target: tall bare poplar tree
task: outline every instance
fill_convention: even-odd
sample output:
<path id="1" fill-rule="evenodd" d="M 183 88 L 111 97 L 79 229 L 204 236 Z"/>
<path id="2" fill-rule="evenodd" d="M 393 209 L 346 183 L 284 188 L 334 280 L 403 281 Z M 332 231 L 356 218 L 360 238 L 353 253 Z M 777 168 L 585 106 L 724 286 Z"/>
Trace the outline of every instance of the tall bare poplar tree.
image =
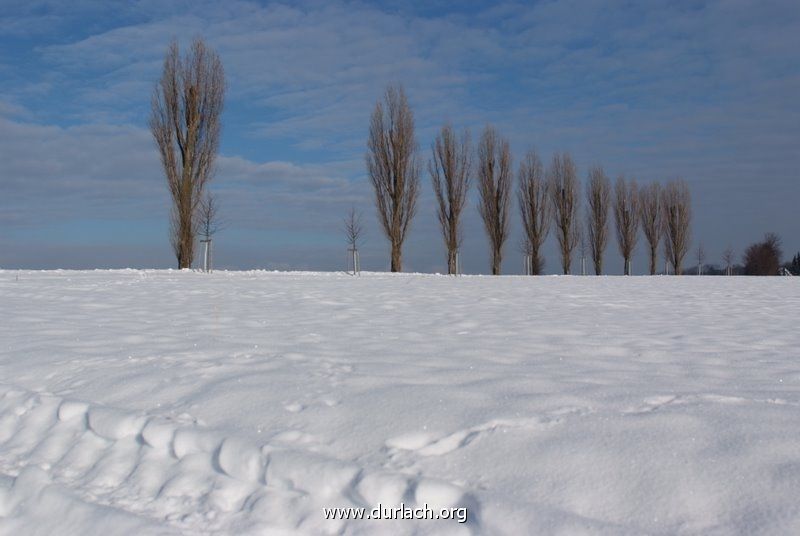
<path id="1" fill-rule="evenodd" d="M 604 252 L 607 246 L 608 238 L 608 218 L 611 201 L 611 188 L 610 181 L 601 167 L 593 167 L 589 172 L 587 190 L 587 212 L 586 216 L 588 240 L 596 275 L 602 274 Z"/>
<path id="2" fill-rule="evenodd" d="M 620 176 L 615 183 L 614 208 L 618 246 L 624 261 L 624 275 L 631 275 L 631 258 L 638 240 L 639 214 L 639 198 L 637 185 L 634 178 L 627 182 L 624 177 Z"/>
<path id="3" fill-rule="evenodd" d="M 391 245 L 391 272 L 398 272 L 402 270 L 402 247 L 415 212 L 419 191 L 419 179 L 420 169 L 417 159 L 417 148 L 413 113 L 408 103 L 403 87 L 399 85 L 391 85 L 386 88 L 383 102 L 377 102 L 371 118 L 366 159 L 367 171 L 374 188 L 378 217 L 382 228 Z"/>
<path id="4" fill-rule="evenodd" d="M 561 254 L 562 269 L 564 274 L 569 274 L 572 260 L 572 254 L 580 239 L 580 233 L 578 215 L 580 196 L 580 189 L 575 165 L 570 155 L 566 153 L 561 154 L 555 153 L 548 172 L 548 179 L 550 195 L 552 204 L 557 237 Z"/>
<path id="5" fill-rule="evenodd" d="M 171 242 L 180 268 L 191 267 L 194 255 L 198 208 L 201 203 L 206 185 L 211 180 L 218 151 L 225 89 L 225 79 L 222 64 L 217 54 L 198 38 L 192 45 L 188 54 L 181 56 L 176 41 L 171 44 L 166 54 L 161 78 L 157 84 L 151 102 L 150 128 L 158 147 L 172 201 L 171 220 Z"/>
<path id="6" fill-rule="evenodd" d="M 509 226 L 508 213 L 510 194 L 512 184 L 510 147 L 507 139 L 498 136 L 493 127 L 487 126 L 484 130 L 478 146 L 478 167 L 477 171 L 480 200 L 479 210 L 488 236 L 491 250 L 491 269 L 493 275 L 500 275 L 501 269 L 503 247 L 508 235 Z"/>
<path id="7" fill-rule="evenodd" d="M 663 191 L 663 197 L 662 206 L 664 222 L 664 243 L 665 255 L 671 264 L 676 275 L 682 275 L 682 262 L 688 252 L 690 241 L 691 209 L 691 197 L 687 184 L 681 179 L 675 179 L 667 183 Z"/>
<path id="8" fill-rule="evenodd" d="M 661 188 L 658 182 L 653 182 L 644 187 L 639 190 L 639 204 L 641 224 L 649 249 L 649 274 L 655 276 L 659 243 L 663 234 L 663 212 L 661 204 L 662 198 Z"/>
<path id="9" fill-rule="evenodd" d="M 518 189 L 518 198 L 525 236 L 524 252 L 531 257 L 531 275 L 540 275 L 544 267 L 544 259 L 541 252 L 542 246 L 548 234 L 551 222 L 552 212 L 552 206 L 549 196 L 543 165 L 537 153 L 530 149 L 520 164 L 518 175 L 519 182 Z"/>
<path id="10" fill-rule="evenodd" d="M 462 241 L 461 222 L 461 214 L 465 205 L 471 178 L 471 156 L 469 135 L 466 131 L 458 140 L 451 125 L 447 124 L 442 129 L 432 145 L 432 159 L 427 164 L 437 202 L 437 213 L 447 251 L 448 274 L 457 274 L 457 255 Z"/>

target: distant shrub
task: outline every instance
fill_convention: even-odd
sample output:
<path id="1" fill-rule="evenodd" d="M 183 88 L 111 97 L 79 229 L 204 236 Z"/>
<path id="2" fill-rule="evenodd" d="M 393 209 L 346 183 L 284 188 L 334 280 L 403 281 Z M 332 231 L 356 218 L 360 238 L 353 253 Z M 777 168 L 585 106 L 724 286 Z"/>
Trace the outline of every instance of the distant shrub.
<path id="1" fill-rule="evenodd" d="M 767 233 L 762 242 L 750 245 L 746 250 L 743 258 L 745 275 L 756 275 L 765 276 L 778 275 L 781 267 L 781 259 L 782 253 L 779 237 L 773 233 Z"/>

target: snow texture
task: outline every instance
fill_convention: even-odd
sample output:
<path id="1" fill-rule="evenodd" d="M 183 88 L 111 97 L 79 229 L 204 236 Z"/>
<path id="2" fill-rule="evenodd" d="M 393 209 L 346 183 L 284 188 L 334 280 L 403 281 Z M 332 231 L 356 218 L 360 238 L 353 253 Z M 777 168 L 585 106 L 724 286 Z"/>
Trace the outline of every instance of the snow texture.
<path id="1" fill-rule="evenodd" d="M 800 299 L 799 278 L 677 277 L 451 277 L 418 275 L 239 272 L 207 275 L 193 272 L 123 270 L 86 272 L 0 271 L 0 534 L 729 534 L 800 534 Z M 325 520 L 323 507 L 395 506 L 468 507 L 468 520 Z"/>

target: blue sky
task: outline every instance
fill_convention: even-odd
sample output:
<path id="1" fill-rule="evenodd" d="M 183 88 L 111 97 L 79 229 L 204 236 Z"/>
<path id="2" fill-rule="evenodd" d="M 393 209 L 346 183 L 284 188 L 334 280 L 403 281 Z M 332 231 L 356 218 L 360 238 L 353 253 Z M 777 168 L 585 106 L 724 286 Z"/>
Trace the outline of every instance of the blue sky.
<path id="1" fill-rule="evenodd" d="M 147 124 L 150 96 L 170 40 L 185 45 L 200 35 L 220 53 L 229 83 L 220 158 L 212 189 L 218 194 L 226 229 L 217 236 L 217 265 L 232 268 L 342 269 L 346 252 L 340 221 L 351 204 L 363 211 L 368 230 L 361 263 L 365 269 L 386 269 L 389 248 L 377 225 L 363 159 L 369 114 L 387 83 L 403 82 L 414 110 L 421 156 L 427 161 L 433 136 L 444 121 L 471 130 L 474 139 L 488 122 L 510 139 L 515 163 L 533 146 L 547 163 L 553 151 L 570 151 L 584 180 L 590 165 L 601 164 L 612 178 L 622 174 L 642 182 L 684 177 L 694 197 L 693 242 L 703 242 L 712 262 L 730 245 L 738 252 L 770 230 L 782 236 L 787 257 L 800 249 L 796 211 L 800 201 L 800 5 L 796 1 L 632 2 L 580 2 L 569 0 L 514 3 L 452 2 L 223 2 L 146 0 L 129 2 L 0 1 L 0 268 L 171 267 L 175 261 L 168 242 L 167 191 Z M 435 216 L 430 179 L 424 174 L 420 207 L 405 248 L 405 269 L 424 271 L 444 271 L 446 258 Z M 488 250 L 473 194 L 465 219 L 464 267 L 467 272 L 488 272 Z M 503 271 L 521 271 L 519 218 L 515 210 Z M 606 255 L 609 271 L 620 273 L 623 263 L 613 242 Z M 553 236 L 545 252 L 549 272 L 558 268 Z M 645 271 L 644 242 L 641 237 L 634 272 Z"/>

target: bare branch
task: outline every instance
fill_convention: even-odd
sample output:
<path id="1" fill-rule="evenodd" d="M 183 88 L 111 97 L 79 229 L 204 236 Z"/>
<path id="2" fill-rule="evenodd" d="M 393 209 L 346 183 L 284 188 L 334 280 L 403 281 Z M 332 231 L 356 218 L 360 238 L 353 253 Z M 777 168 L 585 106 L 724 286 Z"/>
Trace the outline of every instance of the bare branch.
<path id="1" fill-rule="evenodd" d="M 351 208 L 344 220 L 344 230 L 347 242 L 351 249 L 357 249 L 364 231 L 361 213 L 356 211 L 355 208 Z"/>
<path id="2" fill-rule="evenodd" d="M 223 226 L 219 219 L 219 207 L 217 198 L 208 191 L 204 196 L 197 210 L 196 217 L 198 221 L 196 224 L 200 234 L 207 240 L 211 239 L 216 233 L 222 230 Z"/>

